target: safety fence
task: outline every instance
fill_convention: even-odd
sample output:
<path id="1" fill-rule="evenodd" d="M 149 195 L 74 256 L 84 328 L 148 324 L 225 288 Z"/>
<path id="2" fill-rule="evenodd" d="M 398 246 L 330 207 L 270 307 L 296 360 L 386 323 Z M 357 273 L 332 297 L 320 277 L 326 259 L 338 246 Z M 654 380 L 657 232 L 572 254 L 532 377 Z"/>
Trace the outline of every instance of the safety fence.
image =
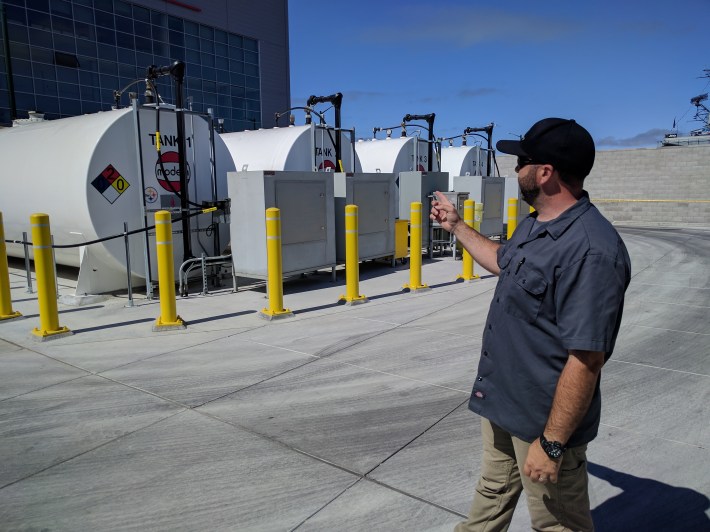
<path id="1" fill-rule="evenodd" d="M 128 231 L 126 222 L 122 233 L 75 244 L 54 244 L 51 233 L 49 215 L 42 213 L 31 214 L 30 221 L 32 240 L 27 241 L 27 233 L 23 233 L 23 240 L 5 239 L 3 218 L 0 211 L 0 322 L 22 317 L 21 313 L 12 310 L 6 243 L 23 245 L 27 275 L 27 291 L 33 292 L 28 247 L 32 247 L 34 255 L 35 273 L 37 280 L 37 296 L 39 308 L 40 326 L 32 330 L 32 334 L 42 340 L 59 337 L 71 334 L 71 330 L 59 324 L 57 303 L 58 291 L 56 264 L 54 250 L 93 245 L 119 238 L 124 238 L 126 250 L 126 265 L 129 306 L 133 306 L 129 236 L 155 230 L 158 262 L 158 281 L 161 298 L 161 313 L 154 326 L 154 330 L 168 330 L 176 328 L 184 328 L 184 324 L 176 313 L 175 306 L 175 284 L 172 243 L 172 224 L 194 216 L 214 211 L 214 206 L 180 217 L 172 218 L 170 211 L 158 211 L 155 215 L 156 221 L 155 225 Z"/>
<path id="2" fill-rule="evenodd" d="M 38 213 L 30 216 L 32 240 L 5 240 L 2 215 L 0 211 L 0 322 L 20 318 L 22 314 L 12 309 L 6 242 L 33 247 L 40 321 L 40 326 L 33 329 L 31 333 L 41 341 L 73 334 L 68 327 L 60 325 L 58 315 L 58 295 L 54 249 L 92 245 L 118 238 L 124 238 L 126 246 L 128 287 L 131 299 L 131 277 L 128 236 L 154 230 L 157 255 L 160 314 L 152 327 L 155 332 L 186 328 L 186 323 L 177 313 L 174 269 L 172 224 L 183 218 L 172 218 L 170 211 L 157 211 L 155 215 L 155 225 L 130 231 L 125 223 L 123 233 L 78 244 L 53 244 L 48 214 Z M 279 208 L 268 208 L 265 213 L 267 248 L 267 277 L 268 307 L 261 310 L 260 315 L 267 320 L 293 316 L 293 312 L 283 306 L 283 285 L 281 243 L 281 217 Z M 348 305 L 365 303 L 369 300 L 359 292 L 358 221 L 358 206 L 345 205 L 346 257 L 346 292 L 339 300 Z M 412 202 L 409 229 L 410 239 L 409 283 L 402 286 L 406 292 L 417 292 L 430 289 L 422 280 L 422 234 L 426 225 L 423 221 L 422 202 Z M 464 205 L 464 222 L 476 230 L 480 224 L 482 205 L 467 199 Z M 461 273 L 456 280 L 470 281 L 479 278 L 474 272 L 474 260 L 464 249 Z M 517 203 L 510 205 L 513 220 L 517 215 Z M 186 216 L 194 216 L 215 210 L 210 208 Z M 29 264 L 29 256 L 26 252 L 25 259 Z"/>

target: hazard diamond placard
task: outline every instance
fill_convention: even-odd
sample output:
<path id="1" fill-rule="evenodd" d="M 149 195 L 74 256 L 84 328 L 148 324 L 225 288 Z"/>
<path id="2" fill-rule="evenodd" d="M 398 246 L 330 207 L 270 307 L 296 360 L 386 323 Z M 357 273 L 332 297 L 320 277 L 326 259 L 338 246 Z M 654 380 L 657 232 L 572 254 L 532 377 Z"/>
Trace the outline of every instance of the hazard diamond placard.
<path id="1" fill-rule="evenodd" d="M 130 185 L 126 179 L 110 164 L 91 182 L 95 189 L 108 201 L 112 204 L 127 190 Z"/>

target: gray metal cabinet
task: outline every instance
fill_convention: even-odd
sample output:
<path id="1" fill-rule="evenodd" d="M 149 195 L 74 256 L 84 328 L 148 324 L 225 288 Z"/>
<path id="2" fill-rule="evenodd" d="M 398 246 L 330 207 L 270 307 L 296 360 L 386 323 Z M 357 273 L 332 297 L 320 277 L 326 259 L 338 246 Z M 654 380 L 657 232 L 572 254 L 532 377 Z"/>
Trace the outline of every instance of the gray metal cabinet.
<path id="1" fill-rule="evenodd" d="M 335 231 L 333 174 L 328 172 L 247 171 L 227 173 L 229 196 L 231 200 L 230 236 L 235 276 L 263 279 L 267 278 L 265 210 L 274 206 L 280 209 L 282 236 L 282 270 L 284 276 L 335 267 Z"/>

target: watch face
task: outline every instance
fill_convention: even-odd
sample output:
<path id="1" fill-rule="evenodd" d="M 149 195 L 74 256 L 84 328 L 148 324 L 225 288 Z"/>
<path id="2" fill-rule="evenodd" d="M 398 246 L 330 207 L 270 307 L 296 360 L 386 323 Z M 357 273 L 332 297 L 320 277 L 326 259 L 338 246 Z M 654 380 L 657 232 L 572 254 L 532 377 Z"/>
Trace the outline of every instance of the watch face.
<path id="1" fill-rule="evenodd" d="M 554 441 L 549 441 L 545 439 L 543 434 L 540 438 L 540 442 L 543 449 L 546 453 L 551 459 L 558 459 L 562 457 L 565 450 L 564 446 L 560 442 Z"/>
<path id="2" fill-rule="evenodd" d="M 562 449 L 561 449 L 557 446 L 553 444 L 546 449 L 545 449 L 547 453 L 550 458 L 557 459 L 561 457 L 562 457 L 563 453 Z"/>

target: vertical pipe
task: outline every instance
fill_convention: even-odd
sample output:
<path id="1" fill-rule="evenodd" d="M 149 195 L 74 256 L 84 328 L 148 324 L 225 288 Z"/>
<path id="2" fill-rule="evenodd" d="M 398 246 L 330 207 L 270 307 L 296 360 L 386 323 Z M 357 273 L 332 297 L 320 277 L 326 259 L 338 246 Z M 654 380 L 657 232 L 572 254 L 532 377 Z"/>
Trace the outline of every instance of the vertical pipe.
<path id="1" fill-rule="evenodd" d="M 35 266 L 38 288 L 38 299 L 40 318 L 40 328 L 34 328 L 32 334 L 42 339 L 46 339 L 72 333 L 69 329 L 59 325 L 53 258 L 53 251 L 51 245 L 51 239 L 49 215 L 41 213 L 37 213 L 30 216 Z"/>
<path id="2" fill-rule="evenodd" d="M 421 280 L 422 258 L 422 202 L 412 202 L 410 216 L 410 281 L 408 285 L 403 286 L 410 291 L 424 290 L 429 288 L 426 284 L 422 284 Z"/>
<path id="3" fill-rule="evenodd" d="M 160 306 L 161 314 L 157 319 L 153 327 L 153 331 L 184 329 L 185 325 L 183 320 L 177 315 L 176 308 L 172 227 L 171 212 L 162 210 L 155 213 L 156 243 Z"/>
<path id="4" fill-rule="evenodd" d="M 214 205 L 216 204 L 218 199 L 217 178 L 216 155 L 215 147 L 214 124 L 212 116 L 208 116 L 209 129 L 210 133 L 209 139 L 210 145 L 210 159 L 212 199 Z M 221 254 L 222 249 L 220 239 L 219 221 L 215 219 L 215 215 L 211 214 L 212 220 L 216 225 L 213 234 L 213 243 L 215 255 Z M 197 183 L 196 178 L 194 183 Z M 194 128 L 193 130 L 193 137 L 194 135 Z"/>
<path id="5" fill-rule="evenodd" d="M 124 240 L 126 256 L 127 285 L 128 295 L 128 300 L 127 307 L 134 307 L 132 292 L 131 265 L 130 262 L 130 250 L 128 234 L 128 226 L 127 222 L 124 222 Z"/>
<path id="6" fill-rule="evenodd" d="M 32 278 L 31 271 L 29 254 L 28 237 L 26 232 L 22 233 L 24 253 L 26 273 L 27 279 L 27 293 L 33 293 Z"/>
<path id="7" fill-rule="evenodd" d="M 56 264 L 56 255 L 54 247 L 54 240 L 53 235 L 50 235 L 51 241 L 52 259 L 53 271 L 55 286 L 56 294 L 56 298 L 59 299 L 58 278 Z"/>
<path id="8" fill-rule="evenodd" d="M 340 297 L 339 299 L 347 304 L 363 303 L 367 301 L 366 297 L 359 294 L 359 254 L 358 231 L 358 207 L 355 205 L 347 205 L 345 208 L 345 231 L 346 253 L 346 295 Z"/>
<path id="9" fill-rule="evenodd" d="M 208 293 L 207 271 L 206 270 L 207 267 L 206 262 L 206 255 L 203 251 L 201 254 L 201 268 L 203 287 L 203 295 L 207 295 Z"/>
<path id="10" fill-rule="evenodd" d="M 413 163 L 411 169 L 413 171 L 418 171 L 419 163 L 419 138 L 415 133 L 413 136 Z"/>
<path id="11" fill-rule="evenodd" d="M 132 100 L 132 104 L 134 120 L 137 161 L 137 170 L 141 180 L 141 188 L 145 191 L 146 187 L 143 163 L 140 122 L 138 103 L 137 98 Z M 150 255 L 150 241 L 148 235 L 148 231 L 144 230 L 142 233 L 144 248 L 144 260 L 146 291 L 146 297 L 149 301 L 153 299 L 153 294 L 152 277 Z M 148 222 L 145 193 L 142 194 L 141 209 L 141 214 L 143 222 L 142 229 L 148 228 Z"/>
<path id="12" fill-rule="evenodd" d="M 509 198 L 508 203 L 508 214 L 507 235 L 507 239 L 511 238 L 517 226 L 518 206 L 518 199 L 514 198 Z"/>
<path id="13" fill-rule="evenodd" d="M 317 146 L 315 125 L 310 123 L 310 129 L 311 133 L 310 137 L 311 141 L 311 152 L 313 159 L 312 158 L 313 163 L 310 171 L 318 172 L 318 166 L 316 146 Z"/>
<path id="14" fill-rule="evenodd" d="M 293 314 L 290 310 L 283 307 L 283 281 L 282 266 L 281 243 L 281 232 L 280 209 L 276 208 L 267 208 L 266 213 L 267 265 L 268 277 L 267 283 L 269 303 L 269 307 L 262 309 L 260 315 L 265 319 L 269 320 L 282 317 L 292 316 Z"/>
<path id="15" fill-rule="evenodd" d="M 487 139 L 487 157 L 486 176 L 492 176 L 492 162 L 493 148 L 492 137 L 493 123 L 486 127 Z"/>
<path id="16" fill-rule="evenodd" d="M 356 167 L 355 163 L 356 159 L 355 142 L 356 135 L 354 126 L 350 131 L 351 131 L 351 137 L 350 141 L 351 145 L 351 171 L 354 172 L 356 171 Z"/>
<path id="17" fill-rule="evenodd" d="M 9 274 L 3 222 L 2 212 L 0 212 L 0 320 L 6 320 L 20 317 L 21 313 L 12 310 L 11 296 Z"/>
<path id="18" fill-rule="evenodd" d="M 431 113 L 427 119 L 429 129 L 428 142 L 428 171 L 431 172 L 433 171 L 433 155 L 435 138 L 434 133 L 433 127 L 435 118 L 435 113 Z"/>
<path id="19" fill-rule="evenodd" d="M 175 95 L 178 156 L 178 164 L 180 176 L 180 194 L 182 225 L 183 262 L 193 257 L 192 252 L 190 220 L 188 216 L 189 206 L 189 195 L 187 173 L 185 131 L 185 116 L 183 86 L 184 79 L 185 65 L 182 61 L 175 61 L 169 69 L 174 81 Z"/>
<path id="20" fill-rule="evenodd" d="M 474 280 L 479 278 L 479 276 L 474 274 L 474 263 L 473 258 L 468 251 L 464 247 L 463 251 L 462 262 L 462 273 L 456 278 L 458 279 L 466 281 Z M 464 221 L 466 225 L 473 228 L 475 223 L 474 213 L 478 205 L 473 199 L 467 199 L 464 203 Z"/>
<path id="21" fill-rule="evenodd" d="M 336 93 L 332 101 L 335 109 L 335 131 L 336 137 L 335 141 L 336 163 L 336 172 L 344 172 L 345 170 L 342 163 L 342 155 L 341 134 L 342 122 L 341 117 L 342 93 Z"/>

